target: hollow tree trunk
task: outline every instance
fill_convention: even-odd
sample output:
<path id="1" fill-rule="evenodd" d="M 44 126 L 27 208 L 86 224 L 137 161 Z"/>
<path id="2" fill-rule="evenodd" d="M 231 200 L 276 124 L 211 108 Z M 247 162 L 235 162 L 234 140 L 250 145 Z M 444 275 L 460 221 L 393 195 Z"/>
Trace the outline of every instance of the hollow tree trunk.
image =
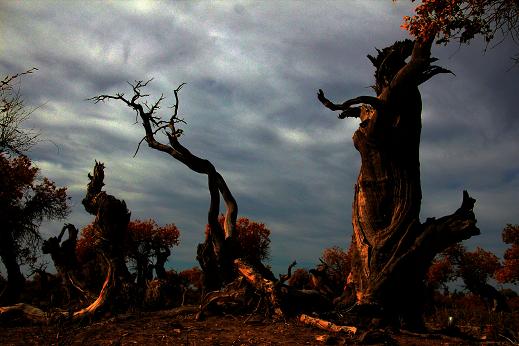
<path id="1" fill-rule="evenodd" d="M 475 201 L 464 192 L 462 205 L 454 214 L 438 219 L 429 219 L 424 224 L 420 223 L 421 192 L 419 150 L 421 126 L 421 98 L 418 86 L 436 74 L 450 71 L 429 64 L 435 60 L 430 57 L 431 42 L 413 42 L 406 39 L 380 51 L 376 58 L 368 56 L 377 69 L 375 75 L 377 97 L 363 96 L 336 105 L 325 98 L 321 90 L 318 95 L 319 100 L 327 107 L 333 110 L 343 110 L 339 118 L 352 117 L 360 118 L 361 122 L 353 137 L 354 144 L 361 156 L 361 167 L 355 188 L 352 212 L 353 236 L 351 245 L 353 249 L 352 277 L 359 305 L 382 314 L 383 320 L 393 322 L 402 321 L 407 328 L 420 328 L 422 323 L 422 309 L 424 298 L 424 282 L 425 274 L 435 255 L 450 245 L 479 233 L 472 209 Z M 361 107 L 351 107 L 360 103 Z"/>

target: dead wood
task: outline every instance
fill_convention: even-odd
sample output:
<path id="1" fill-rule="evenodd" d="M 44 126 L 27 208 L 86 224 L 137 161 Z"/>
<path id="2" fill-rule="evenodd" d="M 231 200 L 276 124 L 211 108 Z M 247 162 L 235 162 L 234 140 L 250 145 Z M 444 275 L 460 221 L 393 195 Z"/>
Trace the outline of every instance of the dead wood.
<path id="1" fill-rule="evenodd" d="M 145 81 L 140 80 L 130 84 L 132 88 L 133 94 L 130 99 L 121 93 L 114 95 L 100 95 L 90 99 L 96 103 L 108 100 L 119 100 L 135 111 L 141 121 L 146 134 L 139 143 L 136 154 L 141 144 L 145 140 L 149 147 L 167 154 L 179 161 L 195 172 L 207 175 L 210 200 L 208 215 L 209 230 L 204 243 L 198 245 L 197 258 L 204 273 L 204 284 L 206 289 L 211 290 L 219 289 L 225 284 L 233 281 L 235 277 L 232 260 L 236 257 L 235 245 L 235 230 L 238 211 L 238 205 L 225 180 L 210 161 L 196 156 L 180 143 L 179 139 L 184 131 L 178 128 L 178 123 L 186 123 L 183 119 L 178 116 L 179 106 L 179 99 L 178 95 L 185 82 L 174 90 L 175 103 L 171 108 L 173 113 L 168 120 L 164 120 L 156 114 L 161 106 L 161 102 L 165 99 L 163 94 L 156 101 L 149 105 L 143 98 L 149 95 L 143 94 L 142 89 L 146 87 L 151 80 Z M 226 209 L 223 230 L 218 221 L 218 217 L 220 213 L 220 194 L 224 201 Z M 161 132 L 167 139 L 166 143 L 159 141 L 158 136 Z"/>
<path id="2" fill-rule="evenodd" d="M 309 316 L 305 314 L 301 314 L 299 317 L 299 321 L 303 323 L 325 330 L 338 333 L 338 332 L 342 332 L 355 335 L 357 332 L 357 328 L 353 326 L 343 326 L 337 325 L 329 321 Z"/>
<path id="3" fill-rule="evenodd" d="M 353 143 L 361 157 L 361 166 L 355 188 L 352 212 L 353 235 L 351 244 L 352 254 L 352 268 L 349 282 L 353 284 L 358 304 L 383 313 L 385 323 L 400 325 L 401 320 L 406 328 L 419 329 L 424 327 L 422 315 L 425 293 L 424 278 L 434 256 L 450 245 L 479 234 L 473 210 L 475 200 L 464 191 L 462 205 L 454 214 L 437 219 L 429 219 L 423 224 L 419 221 L 422 195 L 420 177 L 419 147 L 420 143 L 422 101 L 418 86 L 435 75 L 451 71 L 431 64 L 438 59 L 430 57 L 432 41 L 416 41 L 404 40 L 378 51 L 377 57 L 367 56 L 376 68 L 374 89 L 377 95 L 356 97 L 337 104 L 327 99 L 321 89 L 318 93 L 318 100 L 328 109 L 341 112 L 339 118 L 360 118 L 360 124 L 353 136 Z"/>
<path id="4" fill-rule="evenodd" d="M 92 317 L 99 309 L 103 307 L 107 300 L 114 285 L 114 266 L 104 254 L 100 255 L 106 262 L 108 269 L 104 283 L 97 299 L 86 307 L 77 311 L 71 313 L 70 311 L 57 310 L 46 312 L 36 307 L 24 303 L 20 303 L 10 306 L 0 307 L 0 318 L 15 316 L 36 323 L 52 323 L 63 319 L 67 320 L 78 321 L 87 318 Z"/>

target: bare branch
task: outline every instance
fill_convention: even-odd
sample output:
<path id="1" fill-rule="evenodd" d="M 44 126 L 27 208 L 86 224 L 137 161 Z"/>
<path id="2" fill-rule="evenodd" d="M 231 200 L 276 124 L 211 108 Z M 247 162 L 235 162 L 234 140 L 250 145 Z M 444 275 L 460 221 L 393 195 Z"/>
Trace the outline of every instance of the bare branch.
<path id="1" fill-rule="evenodd" d="M 368 96 L 361 96 L 348 100 L 341 104 L 336 104 L 327 99 L 324 95 L 323 89 L 319 89 L 319 91 L 317 95 L 320 102 L 326 107 L 333 111 L 343 110 L 343 111 L 339 116 L 339 118 L 343 119 L 347 117 L 359 117 L 360 113 L 359 109 L 352 108 L 352 106 L 360 104 L 366 104 L 372 106 L 375 110 L 379 111 L 383 111 L 385 104 L 384 102 L 376 97 Z"/>
<path id="2" fill-rule="evenodd" d="M 211 162 L 194 155 L 177 140 L 183 134 L 183 130 L 175 128 L 177 123 L 186 123 L 184 119 L 178 117 L 179 101 L 179 92 L 186 83 L 181 83 L 174 91 L 175 103 L 172 107 L 173 113 L 168 122 L 155 114 L 160 108 L 160 104 L 165 98 L 163 94 L 151 106 L 139 99 L 149 96 L 142 93 L 142 88 L 146 87 L 151 79 L 145 82 L 139 80 L 134 83 L 127 83 L 133 88 L 133 96 L 129 101 L 123 94 L 109 95 L 101 95 L 88 99 L 96 103 L 107 100 L 120 100 L 135 111 L 142 121 L 142 125 L 145 131 L 145 135 L 140 141 L 134 154 L 136 155 L 143 141 L 146 141 L 149 147 L 166 153 L 184 164 L 192 170 L 198 173 L 207 175 L 211 201 L 208 213 L 208 222 L 211 228 L 210 241 L 220 267 L 225 268 L 222 272 L 223 282 L 228 280 L 223 278 L 232 274 L 233 270 L 227 270 L 232 263 L 233 254 L 226 254 L 232 252 L 227 244 L 229 239 L 232 244 L 237 215 L 237 204 L 222 176 L 218 173 Z M 223 230 L 218 221 L 220 193 L 223 198 L 227 209 L 225 219 Z M 154 136 L 161 131 L 167 136 L 169 143 L 162 143 Z"/>
<path id="3" fill-rule="evenodd" d="M 25 75 L 33 73 L 33 72 L 38 70 L 38 69 L 34 67 L 24 72 L 13 75 L 10 76 L 10 75 L 4 77 L 4 79 L 0 81 L 0 89 L 5 90 L 4 88 L 9 88 L 9 86 L 10 82 L 19 77 L 23 75 Z"/>

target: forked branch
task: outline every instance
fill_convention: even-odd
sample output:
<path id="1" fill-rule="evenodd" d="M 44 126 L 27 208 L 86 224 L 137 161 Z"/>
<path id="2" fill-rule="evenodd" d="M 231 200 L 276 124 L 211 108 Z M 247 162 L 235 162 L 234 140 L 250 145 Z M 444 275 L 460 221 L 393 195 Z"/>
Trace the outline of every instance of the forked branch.
<path id="1" fill-rule="evenodd" d="M 347 117 L 351 117 L 358 118 L 360 115 L 360 108 L 352 108 L 352 106 L 363 104 L 369 105 L 379 112 L 383 111 L 385 106 L 383 101 L 382 101 L 376 97 L 370 96 L 360 96 L 346 101 L 341 104 L 335 104 L 325 97 L 322 89 L 320 89 L 317 95 L 320 102 L 326 107 L 333 111 L 343 111 L 339 116 L 339 118 L 343 119 Z"/>
<path id="2" fill-rule="evenodd" d="M 122 93 L 114 95 L 101 95 L 88 99 L 96 103 L 108 100 L 120 100 L 135 111 L 142 122 L 145 131 L 145 135 L 138 145 L 136 154 L 142 142 L 146 141 L 149 147 L 166 153 L 181 162 L 195 172 L 208 175 L 208 184 L 211 200 L 207 218 L 211 229 L 211 238 L 216 256 L 222 261 L 225 243 L 228 238 L 233 238 L 237 215 L 237 204 L 224 179 L 216 170 L 212 163 L 193 154 L 179 142 L 179 138 L 183 134 L 182 130 L 177 128 L 177 123 L 185 123 L 184 119 L 179 118 L 179 92 L 186 83 L 182 83 L 174 90 L 175 104 L 171 107 L 172 113 L 168 120 L 164 120 L 156 114 L 160 108 L 161 102 L 166 98 L 162 95 L 150 105 L 143 99 L 150 95 L 141 92 L 151 80 L 145 81 L 136 81 L 132 85 L 133 95 L 130 99 Z M 225 222 L 223 231 L 218 221 L 220 193 L 226 204 Z M 156 134 L 161 132 L 167 136 L 168 141 L 164 143 L 158 140 Z M 226 257 L 225 262 L 232 263 L 232 259 Z"/>

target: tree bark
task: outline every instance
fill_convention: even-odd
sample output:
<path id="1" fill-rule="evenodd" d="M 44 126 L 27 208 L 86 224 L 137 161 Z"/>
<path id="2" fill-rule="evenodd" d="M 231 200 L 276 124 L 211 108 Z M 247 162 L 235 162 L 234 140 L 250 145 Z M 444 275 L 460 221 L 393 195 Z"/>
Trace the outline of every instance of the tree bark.
<path id="1" fill-rule="evenodd" d="M 114 266 L 106 256 L 105 254 L 101 253 L 100 256 L 106 262 L 107 268 L 107 274 L 100 292 L 96 300 L 84 308 L 74 312 L 68 311 L 59 311 L 61 310 L 45 312 L 40 309 L 25 303 L 20 303 L 13 305 L 4 307 L 0 307 L 0 319 L 5 316 L 9 318 L 13 315 L 21 316 L 28 320 L 28 321 L 40 323 L 58 322 L 65 319 L 76 321 L 80 321 L 93 316 L 99 309 L 103 307 L 109 298 L 113 288 L 114 288 Z"/>
<path id="2" fill-rule="evenodd" d="M 183 131 L 176 128 L 176 124 L 185 120 L 178 118 L 179 101 L 178 93 L 184 84 L 180 85 L 174 92 L 175 96 L 175 104 L 171 107 L 174 113 L 168 121 L 163 120 L 154 113 L 160 108 L 160 104 L 164 99 L 163 95 L 151 106 L 145 102 L 139 103 L 140 99 L 148 95 L 141 94 L 141 90 L 150 82 L 137 81 L 131 85 L 133 89 L 133 95 L 131 99 L 126 98 L 123 94 L 97 96 L 92 98 L 95 103 L 112 99 L 122 101 L 136 112 L 145 130 L 145 135 L 139 144 L 144 141 L 153 149 L 164 152 L 182 163 L 195 172 L 207 175 L 210 198 L 210 203 L 208 214 L 209 231 L 203 244 L 199 244 L 197 251 L 197 257 L 204 275 L 204 284 L 207 290 L 219 289 L 226 283 L 231 282 L 236 276 L 232 261 L 236 258 L 235 243 L 235 228 L 238 211 L 238 205 L 224 179 L 209 160 L 203 159 L 193 154 L 178 141 Z M 220 194 L 226 206 L 225 219 L 223 230 L 218 221 L 220 210 Z M 167 144 L 158 141 L 155 135 L 159 132 L 163 132 L 168 138 Z"/>
<path id="3" fill-rule="evenodd" d="M 454 214 L 438 219 L 429 219 L 423 225 L 419 219 L 422 194 L 421 190 L 419 152 L 421 125 L 421 97 L 418 86 L 436 74 L 450 71 L 430 64 L 437 59 L 430 57 L 431 42 L 405 40 L 380 51 L 376 58 L 368 56 L 376 68 L 376 83 L 374 87 L 378 97 L 363 96 L 349 100 L 341 104 L 335 104 L 324 97 L 324 93 L 320 89 L 318 99 L 329 109 L 343 111 L 338 118 L 353 117 L 360 118 L 361 122 L 353 137 L 354 145 L 361 155 L 361 167 L 355 188 L 352 212 L 353 236 L 351 245 L 353 249 L 352 276 L 359 305 L 370 306 L 370 311 L 377 310 L 390 322 L 402 321 L 405 327 L 414 329 L 422 326 L 422 307 L 424 299 L 424 280 L 426 271 L 435 255 L 453 243 L 461 241 L 479 233 L 472 209 L 475 201 L 464 192 L 462 205 Z"/>
<path id="4" fill-rule="evenodd" d="M 127 208 L 125 202 L 118 199 L 102 190 L 104 183 L 104 164 L 96 161 L 94 166 L 93 175 L 88 174 L 90 181 L 88 184 L 86 196 L 82 201 L 86 211 L 96 216 L 94 224 L 100 232 L 100 236 L 102 240 L 101 246 L 98 250 L 106 256 L 112 268 L 114 284 L 112 290 L 110 288 L 112 308 L 125 308 L 129 304 L 133 294 L 133 281 L 125 263 L 125 248 L 128 235 L 127 230 L 128 224 L 130 220 L 130 213 Z"/>

